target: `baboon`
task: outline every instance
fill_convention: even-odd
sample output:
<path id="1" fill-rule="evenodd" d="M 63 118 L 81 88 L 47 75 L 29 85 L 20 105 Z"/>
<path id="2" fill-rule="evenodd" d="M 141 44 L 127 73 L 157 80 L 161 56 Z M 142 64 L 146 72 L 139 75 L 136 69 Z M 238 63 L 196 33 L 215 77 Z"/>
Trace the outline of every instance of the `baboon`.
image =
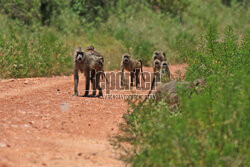
<path id="1" fill-rule="evenodd" d="M 87 46 L 86 50 L 91 51 L 95 51 L 95 47 L 92 45 L 88 47 Z"/>
<path id="2" fill-rule="evenodd" d="M 90 46 L 85 49 L 91 53 L 91 55 L 94 55 L 100 57 L 104 64 L 104 56 L 103 55 L 96 51 L 95 47 L 91 45 L 92 46 Z"/>
<path id="3" fill-rule="evenodd" d="M 100 57 L 100 59 L 104 65 L 104 56 L 98 52 L 96 51 L 95 47 L 91 45 L 92 46 L 90 46 L 85 49 L 91 53 L 91 55 L 92 55 Z M 105 75 L 104 71 L 103 67 L 102 70 L 101 68 L 98 74 L 102 76 L 102 79 L 105 78 L 107 83 L 109 83 Z"/>
<path id="4" fill-rule="evenodd" d="M 158 102 L 163 99 L 165 99 L 167 103 L 168 103 L 171 110 L 174 110 L 179 104 L 179 98 L 177 92 L 177 87 L 180 86 L 184 87 L 185 90 L 188 90 L 190 96 L 191 94 L 192 96 L 193 92 L 199 93 L 204 87 L 206 83 L 205 82 L 203 79 L 197 79 L 196 81 L 190 82 L 185 81 L 183 82 L 172 81 L 162 84 L 159 85 L 154 93 L 156 102 Z M 147 98 L 143 101 L 144 102 L 145 102 Z"/>
<path id="5" fill-rule="evenodd" d="M 151 86 L 151 90 L 152 90 L 155 83 L 160 82 L 161 78 L 160 74 L 161 70 L 161 61 L 157 59 L 155 59 L 153 65 L 153 70 L 154 74 L 153 72 L 153 78 Z"/>
<path id="6" fill-rule="evenodd" d="M 160 79 L 161 81 L 163 76 L 164 80 L 165 80 L 165 78 L 170 78 L 170 72 L 168 66 L 168 64 L 166 60 L 166 56 L 165 52 L 159 51 L 154 51 L 153 54 L 152 58 L 153 66 L 154 70 L 155 68 L 155 63 L 161 62 L 160 63 L 160 68 L 161 68 L 160 72 L 157 72 L 158 75 L 160 75 L 156 78 L 158 79 L 157 81 L 158 83 Z M 151 84 L 151 90 L 152 90 L 155 83 L 155 69 L 154 72 L 154 77 Z M 156 61 L 157 60 L 159 61 Z M 169 77 L 168 76 L 169 74 Z M 150 92 L 151 94 L 151 91 Z"/>
<path id="7" fill-rule="evenodd" d="M 169 80 L 170 82 L 170 72 L 167 61 L 162 61 L 162 63 L 159 59 L 155 59 L 153 65 L 153 69 L 154 73 L 153 76 L 154 76 L 151 84 L 151 88 L 148 94 L 149 95 L 150 95 L 155 84 L 159 82 L 164 83 L 168 82 Z"/>
<path id="8" fill-rule="evenodd" d="M 168 63 L 167 61 L 162 61 L 161 64 L 161 68 L 160 72 L 161 76 L 161 81 L 162 83 L 166 83 L 166 82 L 170 81 L 170 72 L 169 68 Z"/>
<path id="9" fill-rule="evenodd" d="M 80 47 L 76 49 L 74 55 L 74 95 L 77 96 L 78 96 L 78 89 L 79 77 L 79 73 L 78 75 L 79 69 L 83 74 L 84 72 L 86 82 L 85 85 L 85 92 L 84 97 L 87 97 L 89 93 L 89 89 L 90 81 L 91 81 L 93 87 L 93 91 L 91 97 L 94 97 L 96 94 L 96 87 L 99 91 L 98 97 L 99 97 L 103 96 L 102 92 L 102 88 L 100 87 L 99 82 L 100 77 L 99 72 L 103 70 L 103 62 L 100 57 L 91 55 L 89 52 L 86 52 Z"/>
<path id="10" fill-rule="evenodd" d="M 137 88 L 140 82 L 139 81 L 139 74 L 141 70 L 141 74 L 144 81 L 145 81 L 145 79 L 143 75 L 143 71 L 142 67 L 143 65 L 141 60 L 136 60 L 132 59 L 130 55 L 126 53 L 122 55 L 121 68 L 121 86 L 123 86 L 124 69 L 130 72 L 131 80 L 131 88 L 133 85 L 133 79 L 135 76 L 136 86 Z"/>
<path id="11" fill-rule="evenodd" d="M 177 88 L 178 86 L 185 87 L 183 88 L 187 91 L 188 89 L 189 95 L 192 95 L 195 91 L 195 93 L 199 93 L 204 87 L 206 83 L 205 82 L 203 79 L 198 79 L 192 82 L 184 81 L 179 82 L 177 81 L 172 81 L 159 85 L 156 90 L 154 94 L 155 94 L 156 100 L 157 102 L 162 99 L 167 97 L 168 102 L 169 102 L 170 105 L 178 103 Z"/>
<path id="12" fill-rule="evenodd" d="M 166 61 L 166 56 L 165 52 L 158 51 L 154 51 L 153 53 L 152 60 L 153 64 L 155 62 L 153 61 L 157 59 L 160 60 L 162 63 L 162 61 Z"/>

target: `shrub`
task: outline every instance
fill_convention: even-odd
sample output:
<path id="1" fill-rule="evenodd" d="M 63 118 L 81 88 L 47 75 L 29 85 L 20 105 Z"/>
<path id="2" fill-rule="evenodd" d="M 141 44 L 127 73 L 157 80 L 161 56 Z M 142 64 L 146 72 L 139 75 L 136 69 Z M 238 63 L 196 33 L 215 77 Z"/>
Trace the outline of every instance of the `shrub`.
<path id="1" fill-rule="evenodd" d="M 6 17 L 0 17 L 2 24 L 0 27 L 0 31 L 5 33 L 0 33 L 0 72 L 1 78 L 18 77 L 24 77 L 49 76 L 54 75 L 67 74 L 72 67 L 72 58 L 68 54 L 68 49 L 60 39 L 60 35 L 53 30 L 45 27 L 43 28 L 36 27 L 34 31 L 31 33 L 30 29 L 21 23 L 15 22 L 14 21 L 10 22 Z"/>
<path id="2" fill-rule="evenodd" d="M 17 19 L 21 21 L 26 24 L 31 24 L 36 22 L 40 19 L 40 15 L 39 11 L 40 1 L 38 0 L 26 0 L 22 1 L 18 0 L 10 0 L 12 1 L 6 0 L 0 0 L 0 12 L 3 13 L 4 13 L 13 19 Z"/>
<path id="3" fill-rule="evenodd" d="M 239 42 L 231 27 L 227 27 L 223 37 L 219 37 L 217 30 L 214 26 L 210 26 L 205 37 L 201 38 L 200 47 L 187 58 L 189 65 L 187 73 L 187 80 L 193 80 L 201 77 L 207 81 L 205 89 L 198 94 L 194 94 L 190 97 L 183 91 L 179 88 L 180 102 L 180 111 L 170 112 L 167 105 L 163 102 L 143 105 L 139 104 L 130 103 L 131 109 L 125 117 L 127 126 L 125 136 L 118 138 L 122 141 L 129 141 L 133 146 L 134 150 L 133 154 L 129 159 L 133 166 L 249 166 L 250 162 L 248 158 L 250 154 L 249 149 L 250 138 L 248 132 L 250 129 L 249 121 L 250 116 L 249 111 L 250 102 L 249 81 L 250 81 L 249 72 L 249 33 L 245 34 L 244 39 Z"/>

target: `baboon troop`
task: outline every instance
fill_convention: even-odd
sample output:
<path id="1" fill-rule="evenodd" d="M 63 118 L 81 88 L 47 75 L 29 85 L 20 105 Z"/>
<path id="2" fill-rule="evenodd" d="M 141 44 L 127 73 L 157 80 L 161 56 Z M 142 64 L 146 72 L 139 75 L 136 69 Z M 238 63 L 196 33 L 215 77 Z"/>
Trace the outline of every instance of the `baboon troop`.
<path id="1" fill-rule="evenodd" d="M 142 77 L 145 82 L 145 79 L 143 75 L 143 65 L 141 60 L 138 60 L 132 59 L 130 55 L 126 53 L 122 55 L 121 68 L 121 86 L 123 86 L 124 82 L 124 69 L 130 72 L 131 80 L 131 88 L 133 85 L 133 79 L 135 78 L 136 87 L 138 87 L 139 83 L 140 83 L 139 78 L 139 73 L 141 72 Z"/>
<path id="2" fill-rule="evenodd" d="M 151 91 L 155 85 L 156 83 L 156 86 L 158 82 L 164 83 L 170 80 L 170 72 L 169 68 L 168 63 L 166 60 L 166 56 L 165 52 L 158 51 L 154 51 L 152 59 L 153 66 L 153 70 L 154 74 L 153 75 L 153 79 L 151 85 L 151 89 L 149 93 L 150 95 Z"/>
<path id="3" fill-rule="evenodd" d="M 170 75 L 169 64 L 166 60 L 166 56 L 165 52 L 159 51 L 154 51 L 152 56 L 153 76 L 151 83 L 150 89 L 147 96 L 143 102 L 145 102 L 151 93 L 155 96 L 155 101 L 157 102 L 162 99 L 165 99 L 169 105 L 170 109 L 177 108 L 179 100 L 178 96 L 176 92 L 177 88 L 177 85 L 182 85 L 187 90 L 191 90 L 190 95 L 194 92 L 198 92 L 205 86 L 205 81 L 201 79 L 197 80 L 193 82 L 181 82 L 173 80 L 172 82 L 170 79 Z M 100 85 L 100 77 L 105 77 L 107 84 L 108 81 L 105 75 L 104 70 L 104 56 L 98 52 L 96 50 L 94 46 L 90 46 L 86 48 L 86 51 L 80 47 L 75 50 L 74 55 L 74 95 L 78 97 L 78 89 L 79 77 L 78 72 L 83 72 L 86 80 L 85 87 L 85 92 L 84 97 L 96 97 L 96 89 L 98 89 L 99 93 L 97 97 L 103 97 L 102 89 Z M 132 87 L 135 80 L 135 86 L 138 87 L 140 83 L 139 75 L 141 74 L 143 80 L 145 81 L 143 74 L 143 64 L 141 60 L 137 60 L 132 58 L 128 53 L 122 54 L 121 67 L 121 86 L 125 85 L 124 84 L 124 70 L 128 71 L 130 75 L 131 80 L 130 85 Z M 91 95 L 89 95 L 91 82 L 93 90 Z M 152 90 L 156 87 L 155 91 Z"/>
<path id="4" fill-rule="evenodd" d="M 165 83 L 169 81 L 170 81 L 170 72 L 169 68 L 168 63 L 166 60 L 166 56 L 165 52 L 158 51 L 154 51 L 152 58 L 153 70 L 153 78 L 152 80 L 150 89 L 148 93 L 148 97 L 145 98 L 143 102 L 145 102 L 149 96 L 152 92 L 153 88 L 159 84 L 157 83 Z"/>

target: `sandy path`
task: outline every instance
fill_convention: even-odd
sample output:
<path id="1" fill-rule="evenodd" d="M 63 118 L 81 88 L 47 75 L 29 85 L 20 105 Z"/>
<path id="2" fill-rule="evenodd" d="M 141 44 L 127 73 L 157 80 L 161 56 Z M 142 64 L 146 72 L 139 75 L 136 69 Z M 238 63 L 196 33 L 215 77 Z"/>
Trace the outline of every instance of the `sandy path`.
<path id="1" fill-rule="evenodd" d="M 73 92 L 73 76 L 61 76 L 63 77 L 13 79 L 0 81 L 0 167 L 18 166 L 22 167 L 37 166 L 58 166 L 62 167 L 105 166 L 109 167 L 116 166 L 126 166 L 123 162 L 118 159 L 119 155 L 110 144 L 109 139 L 118 132 L 118 126 L 122 120 L 122 116 L 126 111 L 128 106 L 124 100 L 118 99 L 106 99 L 78 97 L 72 96 Z M 81 74 L 79 86 L 79 93 L 83 94 L 83 88 L 84 80 Z M 171 73 L 179 69 L 183 70 L 183 66 L 177 65 L 170 67 Z M 151 71 L 150 67 L 144 70 Z M 123 92 L 118 93 L 123 94 Z"/>

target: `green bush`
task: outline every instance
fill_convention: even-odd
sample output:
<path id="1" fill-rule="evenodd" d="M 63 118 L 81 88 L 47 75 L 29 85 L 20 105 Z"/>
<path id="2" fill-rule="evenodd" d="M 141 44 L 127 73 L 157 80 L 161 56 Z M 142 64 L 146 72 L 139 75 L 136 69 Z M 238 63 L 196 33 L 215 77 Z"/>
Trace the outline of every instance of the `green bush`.
<path id="1" fill-rule="evenodd" d="M 120 142 L 125 141 L 131 143 L 134 149 L 133 155 L 129 159 L 133 166 L 250 166 L 249 156 L 250 154 L 249 148 L 250 138 L 249 134 L 250 128 L 249 120 L 250 118 L 250 100 L 249 84 L 250 80 L 249 73 L 249 60 L 250 56 L 249 41 L 250 43 L 249 33 L 245 34 L 244 39 L 239 40 L 233 32 L 232 27 L 227 27 L 223 37 L 219 37 L 217 30 L 214 26 L 210 26 L 205 38 L 201 38 L 201 46 L 187 58 L 189 65 L 187 73 L 187 80 L 193 80 L 198 78 L 202 78 L 206 80 L 206 87 L 198 94 L 194 94 L 190 97 L 180 89 L 179 91 L 180 99 L 180 110 L 175 112 L 169 111 L 168 106 L 164 102 L 148 104 L 144 105 L 131 103 L 131 109 L 125 117 L 127 125 L 125 131 L 125 135 L 119 138 Z"/>
<path id="2" fill-rule="evenodd" d="M 25 77 L 48 76 L 64 74 L 69 74 L 69 69 L 72 69 L 72 58 L 67 54 L 69 49 L 66 47 L 60 38 L 60 34 L 53 30 L 45 27 L 38 27 L 34 28 L 33 32 L 26 26 L 21 23 L 15 22 L 9 22 L 10 20 L 5 17 L 0 17 L 1 22 L 0 31 L 5 33 L 0 33 L 0 78 L 19 77 Z"/>
<path id="3" fill-rule="evenodd" d="M 111 2 L 101 0 L 97 1 L 87 0 L 72 0 L 71 2 L 71 6 L 74 12 L 75 12 L 81 17 L 79 17 L 84 24 L 87 24 L 84 26 L 86 26 L 90 27 L 94 25 L 95 26 L 99 23 L 106 20 L 108 16 L 108 13 L 106 9 L 110 3 Z"/>
<path id="4" fill-rule="evenodd" d="M 72 69 L 73 67 L 73 52 L 75 48 L 79 46 L 86 47 L 93 44 L 97 49 L 100 52 L 105 56 L 105 70 L 116 69 L 120 67 L 120 55 L 122 54 L 123 46 L 120 42 L 110 36 L 96 33 L 92 33 L 86 34 L 81 27 L 81 24 L 75 15 L 69 12 L 63 12 L 56 20 L 52 19 L 53 27 L 34 25 L 27 25 L 18 20 L 12 20 L 5 16 L 0 15 L 0 23 L 1 21 L 0 30 L 0 78 L 10 78 L 46 76 L 61 75 L 69 75 L 73 73 Z M 74 20 L 74 24 L 70 23 Z M 65 23 L 64 27 L 61 23 Z"/>
<path id="5" fill-rule="evenodd" d="M 13 19 L 17 19 L 21 21 L 26 24 L 32 24 L 37 22 L 40 18 L 40 11 L 39 13 L 40 1 L 38 0 L 24 0 L 22 1 L 18 0 L 0 0 L 0 12 L 5 14 L 9 16 L 9 17 Z"/>
<path id="6" fill-rule="evenodd" d="M 166 11 L 168 9 L 160 9 L 164 11 L 159 13 L 159 12 L 151 9 L 155 4 L 158 5 L 168 3 L 175 5 L 175 2 L 169 1 L 153 1 L 149 3 L 146 1 L 121 0 L 116 3 L 115 7 L 111 7 L 107 22 L 103 22 L 99 28 L 94 32 L 99 33 L 107 33 L 123 43 L 126 49 L 125 51 L 144 61 L 144 64 L 150 65 L 151 56 L 154 50 L 164 50 L 167 54 L 167 60 L 172 63 L 181 63 L 187 61 L 183 58 L 198 46 L 199 35 L 205 32 L 206 28 L 212 23 L 218 25 L 218 31 L 222 33 L 226 26 L 230 24 L 241 34 L 247 31 L 249 23 L 247 23 L 249 12 L 237 3 L 234 3 L 230 8 L 223 6 L 219 0 L 213 1 L 204 1 L 196 0 L 179 2 L 184 3 L 188 2 L 188 4 L 182 12 L 182 24 L 179 20 L 179 16 L 172 17 L 174 15 Z M 170 5 L 169 8 L 175 8 Z"/>
<path id="7" fill-rule="evenodd" d="M 177 16 L 179 17 L 181 22 L 182 22 L 183 13 L 186 11 L 190 3 L 189 0 L 181 0 L 177 1 L 173 0 L 148 0 L 149 2 L 153 7 L 153 8 L 157 8 L 161 9 L 162 12 L 168 12 L 172 14 L 173 16 Z"/>
<path id="8" fill-rule="evenodd" d="M 143 60 L 143 65 L 151 65 L 151 57 L 154 50 L 161 50 L 166 52 L 167 59 L 171 64 L 187 62 L 188 55 L 193 53 L 199 43 L 199 35 L 203 33 L 210 23 L 217 25 L 219 33 L 223 32 L 225 25 L 231 24 L 237 34 L 243 34 L 248 31 L 249 24 L 248 20 L 249 12 L 246 2 L 239 3 L 232 1 L 231 8 L 221 4 L 221 0 L 211 1 L 191 0 L 182 0 L 178 3 L 171 0 L 165 1 L 142 1 L 128 0 L 106 1 L 100 1 L 78 0 L 68 1 L 56 0 L 52 1 L 48 0 L 38 0 L 32 1 L 26 0 L 20 1 L 14 0 L 8 1 L 4 0 L 0 0 L 0 16 L 9 26 L 2 24 L 0 25 L 2 40 L 8 40 L 8 45 L 18 46 L 19 50 L 25 50 L 26 45 L 29 46 L 29 42 L 33 40 L 38 40 L 37 35 L 48 37 L 45 31 L 52 32 L 51 35 L 56 37 L 56 42 L 52 41 L 45 47 L 52 47 L 56 43 L 60 43 L 62 50 L 67 50 L 60 53 L 64 57 L 71 55 L 75 47 L 93 45 L 105 56 L 105 69 L 119 69 L 121 56 L 124 52 L 128 52 L 136 58 Z M 7 52 L 14 54 L 9 47 L 2 47 L 5 56 Z M 8 69 L 10 62 L 3 61 L 1 65 L 4 69 Z M 18 75 L 8 72 L 8 74 L 1 74 L 9 77 Z M 68 62 L 65 59 L 65 66 L 73 62 L 67 58 Z M 69 74 L 70 70 L 66 67 L 64 74 Z M 44 75 L 51 73 L 55 74 L 58 72 L 44 72 Z M 16 63 L 21 64 L 21 59 L 17 59 Z M 26 76 L 35 76 L 29 72 Z M 45 68 L 57 67 L 51 65 Z M 180 22 L 180 14 L 181 12 L 182 22 Z M 23 41 L 27 41 L 22 44 L 17 44 Z M 13 40 L 18 37 L 18 41 Z M 39 71 L 38 67 L 34 69 Z M 179 10 L 175 11 L 176 7 Z M 6 57 L 2 58 L 6 60 Z"/>

